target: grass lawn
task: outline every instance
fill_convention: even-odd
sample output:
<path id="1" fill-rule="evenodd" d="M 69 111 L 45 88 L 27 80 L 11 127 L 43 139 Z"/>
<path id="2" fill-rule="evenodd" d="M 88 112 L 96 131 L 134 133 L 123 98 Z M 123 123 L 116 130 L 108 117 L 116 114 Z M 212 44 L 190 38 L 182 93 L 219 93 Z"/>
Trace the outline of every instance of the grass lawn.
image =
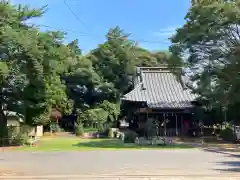
<path id="1" fill-rule="evenodd" d="M 191 146 L 187 145 L 173 144 L 164 146 L 158 145 L 149 145 L 141 146 L 131 143 L 124 143 L 120 140 L 114 139 L 80 139 L 76 137 L 70 137 L 66 138 L 62 137 L 49 137 L 47 138 L 42 138 L 38 146 L 30 147 L 23 147 L 15 149 L 15 150 L 22 151 L 71 151 L 102 150 L 117 150 L 138 149 L 177 149 L 190 148 L 194 148 Z"/>
<path id="2" fill-rule="evenodd" d="M 98 129 L 96 128 L 90 127 L 86 127 L 88 128 L 84 128 L 84 131 L 85 133 L 98 132 Z"/>

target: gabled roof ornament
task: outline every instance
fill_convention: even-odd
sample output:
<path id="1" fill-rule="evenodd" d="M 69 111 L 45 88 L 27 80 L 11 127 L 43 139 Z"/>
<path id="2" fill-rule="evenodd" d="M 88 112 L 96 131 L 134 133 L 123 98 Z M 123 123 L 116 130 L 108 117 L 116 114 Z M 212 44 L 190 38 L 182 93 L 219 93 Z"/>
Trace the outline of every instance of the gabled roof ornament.
<path id="1" fill-rule="evenodd" d="M 143 73 L 140 69 L 140 74 L 141 88 L 142 90 L 146 90 L 146 88 L 144 84 L 143 75 Z"/>

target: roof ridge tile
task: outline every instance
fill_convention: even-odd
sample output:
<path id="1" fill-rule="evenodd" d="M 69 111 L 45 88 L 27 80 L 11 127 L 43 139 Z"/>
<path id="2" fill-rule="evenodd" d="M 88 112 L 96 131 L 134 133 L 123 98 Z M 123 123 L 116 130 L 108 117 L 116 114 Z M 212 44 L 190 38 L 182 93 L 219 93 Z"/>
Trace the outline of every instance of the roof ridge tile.
<path id="1" fill-rule="evenodd" d="M 143 71 L 145 72 L 141 72 L 142 78 L 142 82 L 140 86 L 136 86 L 133 90 L 126 94 L 123 99 L 130 101 L 136 101 L 140 102 L 144 101 L 151 106 L 157 108 L 181 108 L 192 107 L 191 102 L 195 100 L 196 96 L 197 95 L 191 94 L 190 90 L 185 90 L 172 72 L 161 72 L 157 71 L 157 73 L 152 73 L 152 71 L 146 71 L 148 72 Z M 145 88 L 141 88 L 143 83 Z"/>

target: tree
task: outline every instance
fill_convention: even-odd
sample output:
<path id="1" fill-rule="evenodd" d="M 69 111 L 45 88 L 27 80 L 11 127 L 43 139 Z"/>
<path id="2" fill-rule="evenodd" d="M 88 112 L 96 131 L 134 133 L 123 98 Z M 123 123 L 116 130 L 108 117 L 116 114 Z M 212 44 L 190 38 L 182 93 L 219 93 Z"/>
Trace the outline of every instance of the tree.
<path id="1" fill-rule="evenodd" d="M 44 15 L 45 7 L 36 9 L 30 8 L 29 6 L 19 5 L 13 6 L 9 1 L 1 1 L 0 4 L 0 122 L 0 126 L 6 128 L 7 122 L 5 111 L 13 111 L 23 115 L 27 125 L 51 125 L 53 111 L 56 110 L 62 115 L 66 115 L 71 114 L 79 117 L 77 123 L 86 121 L 106 123 L 116 121 L 120 112 L 119 102 L 122 95 L 130 90 L 132 86 L 132 76 L 135 72 L 135 66 L 157 66 L 161 64 L 168 64 L 173 56 L 166 52 L 152 52 L 140 47 L 133 41 L 129 40 L 129 35 L 118 27 L 111 28 L 106 36 L 106 41 L 88 54 L 83 56 L 79 44 L 80 42 L 76 39 L 67 44 L 64 43 L 65 33 L 58 31 L 53 31 L 41 32 L 39 28 L 35 25 L 31 25 L 26 21 Z M 175 56 L 174 61 L 179 59 Z"/>
<path id="2" fill-rule="evenodd" d="M 140 66 L 145 67 L 143 66 L 154 67 L 163 65 L 167 65 L 171 56 L 172 55 L 168 52 L 161 51 L 151 52 L 146 49 L 142 48 L 138 46 L 136 46 L 131 49 L 130 53 L 132 57 L 131 58 L 133 62 L 133 66 Z"/>
<path id="3" fill-rule="evenodd" d="M 71 109 L 71 103 L 68 99 L 65 92 L 65 87 L 62 83 L 60 77 L 66 70 L 68 68 L 69 60 L 71 53 L 70 49 L 62 43 L 63 37 L 63 33 L 59 32 L 39 32 L 39 30 L 33 26 L 26 25 L 25 21 L 42 15 L 44 11 L 44 8 L 36 9 L 32 9 L 27 6 L 19 5 L 16 7 L 7 2 L 1 1 L 0 7 L 1 11 L 1 25 L 0 23 L 1 32 L 0 36 L 1 40 L 1 88 L 2 96 L 1 103 L 2 103 L 0 112 L 11 110 L 25 115 L 26 123 L 32 125 L 46 122 L 44 120 L 41 123 L 39 120 L 45 118 L 38 118 L 45 115 L 50 119 L 51 109 L 55 106 L 65 113 L 69 113 L 69 109 Z"/>
<path id="4" fill-rule="evenodd" d="M 103 77 L 103 81 L 113 84 L 114 88 L 118 90 L 118 99 L 121 94 L 128 90 L 130 81 L 129 77 L 133 72 L 133 59 L 131 59 L 131 50 L 135 44 L 128 39 L 128 35 L 123 32 L 119 27 L 115 27 L 117 28 L 110 29 L 106 36 L 107 40 L 104 44 L 99 45 L 99 47 L 91 52 L 91 61 L 93 62 L 94 68 L 99 75 Z"/>
<path id="5" fill-rule="evenodd" d="M 67 45 L 71 50 L 73 54 L 77 55 L 81 55 L 82 53 L 81 49 L 78 47 L 78 43 L 79 43 L 78 39 L 75 40 L 71 42 Z"/>
<path id="6" fill-rule="evenodd" d="M 240 103 L 239 89 L 240 91 L 239 76 L 239 72 L 240 68 L 239 63 L 239 55 L 240 31 L 239 27 L 240 23 L 239 18 L 240 20 L 239 2 L 235 0 L 230 1 L 222 0 L 205 1 L 192 1 L 192 5 L 185 18 L 187 23 L 181 28 L 177 29 L 177 33 L 172 38 L 172 45 L 170 49 L 174 56 L 178 56 L 178 64 L 186 64 L 191 73 L 192 88 L 194 92 L 200 94 L 201 99 L 207 100 L 211 105 L 209 106 L 224 106 L 226 107 L 235 106 Z"/>
<path id="7" fill-rule="evenodd" d="M 0 39 L 1 43 L 0 46 L 1 52 L 0 57 L 1 61 L 0 66 L 0 105 L 0 124 L 1 128 L 6 128 L 7 122 L 6 114 L 5 112 L 9 111 L 13 111 L 19 113 L 23 113 L 23 94 L 24 88 L 27 83 L 27 75 L 23 73 L 23 69 L 27 69 L 27 66 L 24 66 L 31 55 L 30 52 L 28 55 L 27 49 L 29 47 L 32 35 L 36 32 L 34 29 L 27 31 L 28 27 L 24 22 L 29 19 L 33 17 L 37 17 L 42 15 L 43 8 L 39 9 L 30 9 L 26 6 L 22 6 L 20 5 L 16 7 L 11 5 L 8 1 L 0 1 Z M 31 37 L 26 36 L 28 32 Z"/>
<path id="8" fill-rule="evenodd" d="M 107 114 L 107 121 L 113 122 L 116 121 L 120 113 L 120 108 L 119 104 L 112 103 L 106 100 L 104 100 L 102 104 L 99 104 L 99 107 L 103 109 L 103 110 L 107 112 L 108 116 Z"/>

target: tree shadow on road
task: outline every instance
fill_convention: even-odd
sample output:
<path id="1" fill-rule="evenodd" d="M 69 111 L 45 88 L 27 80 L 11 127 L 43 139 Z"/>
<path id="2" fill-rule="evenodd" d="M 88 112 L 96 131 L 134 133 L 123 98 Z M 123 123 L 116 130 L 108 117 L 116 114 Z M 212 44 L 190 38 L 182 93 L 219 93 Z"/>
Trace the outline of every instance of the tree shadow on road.
<path id="1" fill-rule="evenodd" d="M 231 151 L 221 148 L 223 149 L 219 148 L 204 148 L 203 150 L 207 152 L 210 152 L 217 153 L 232 157 L 236 158 L 240 158 L 240 154 L 233 154 L 237 152 L 235 151 Z"/>
<path id="2" fill-rule="evenodd" d="M 234 161 L 228 161 L 216 162 L 216 166 L 217 165 L 223 166 L 223 168 L 215 169 L 212 170 L 228 173 L 240 173 L 240 161 L 236 160 Z M 225 155 L 226 157 L 239 158 L 240 158 L 240 154 L 236 154 L 235 155 L 236 151 L 232 151 L 232 152 L 227 151 L 224 149 L 217 149 L 205 148 L 204 151 L 211 152 L 212 152 Z"/>
<path id="3" fill-rule="evenodd" d="M 225 161 L 223 162 L 218 162 L 217 164 L 219 165 L 226 166 L 226 168 L 216 169 L 213 170 L 223 172 L 237 173 L 240 173 L 240 161 Z"/>

